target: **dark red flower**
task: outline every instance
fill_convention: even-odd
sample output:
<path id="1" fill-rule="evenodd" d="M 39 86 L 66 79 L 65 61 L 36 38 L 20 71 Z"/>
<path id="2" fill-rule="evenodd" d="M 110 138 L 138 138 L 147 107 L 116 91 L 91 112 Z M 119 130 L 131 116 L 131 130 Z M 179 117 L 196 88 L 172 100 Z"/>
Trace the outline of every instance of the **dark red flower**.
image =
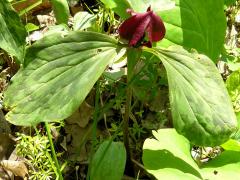
<path id="1" fill-rule="evenodd" d="M 127 9 L 127 12 L 131 14 L 132 16 L 123 22 L 119 28 L 119 33 L 120 37 L 124 39 L 129 40 L 129 46 L 135 46 L 139 44 L 143 46 L 147 46 L 150 47 L 152 46 L 152 42 L 156 42 L 162 40 L 165 35 L 166 30 L 164 25 L 163 22 L 159 16 L 154 13 L 151 9 L 151 7 L 149 7 L 145 13 L 137 13 L 130 9 Z M 145 33 L 146 33 L 148 39 L 149 40 L 144 42 Z"/>

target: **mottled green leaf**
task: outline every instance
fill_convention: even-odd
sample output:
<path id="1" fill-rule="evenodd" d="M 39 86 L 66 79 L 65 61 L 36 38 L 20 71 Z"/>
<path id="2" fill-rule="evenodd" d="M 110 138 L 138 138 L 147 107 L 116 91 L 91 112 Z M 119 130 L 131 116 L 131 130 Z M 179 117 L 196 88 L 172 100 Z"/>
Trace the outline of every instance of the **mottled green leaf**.
<path id="1" fill-rule="evenodd" d="M 146 51 L 151 51 L 162 61 L 167 72 L 170 97 L 170 102 L 174 126 L 178 132 L 188 138 L 194 145 L 211 146 L 219 145 L 227 141 L 230 137 L 237 129 L 237 122 L 230 99 L 221 76 L 220 75 L 214 63 L 206 56 L 195 53 L 189 53 L 180 47 L 172 47 L 171 49 L 163 50 L 157 48 L 151 49 L 146 49 Z"/>
<path id="2" fill-rule="evenodd" d="M 12 8 L 10 3 L 6 0 L 1 0 L 0 3 L 0 27 L 1 25 L 0 32 L 0 48 L 4 49 L 6 51 L 11 55 L 16 57 L 20 63 L 23 61 L 25 45 L 25 39 L 27 34 L 24 26 L 20 21 L 20 19 L 17 13 Z"/>
<path id="3" fill-rule="evenodd" d="M 118 142 L 104 141 L 100 146 L 97 151 L 94 155 L 92 161 L 92 165 L 90 169 L 90 179 L 99 180 L 121 180 L 123 176 L 125 167 L 126 159 L 126 152 L 123 143 Z"/>
<path id="4" fill-rule="evenodd" d="M 12 79 L 12 83 L 5 92 L 4 105 L 10 109 L 10 111 L 6 116 L 7 120 L 14 124 L 21 125 L 34 125 L 40 122 L 61 120 L 71 115 L 76 110 L 87 95 L 108 64 L 117 58 L 117 41 L 110 37 L 99 33 L 87 32 L 72 32 L 64 36 L 57 33 L 46 37 L 37 42 L 28 49 L 25 57 L 24 66 Z"/>

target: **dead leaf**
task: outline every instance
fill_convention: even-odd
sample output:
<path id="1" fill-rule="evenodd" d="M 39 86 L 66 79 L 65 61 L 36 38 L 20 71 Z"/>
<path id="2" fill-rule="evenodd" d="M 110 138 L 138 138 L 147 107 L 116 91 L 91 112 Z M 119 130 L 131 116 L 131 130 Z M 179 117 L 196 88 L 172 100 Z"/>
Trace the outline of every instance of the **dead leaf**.
<path id="1" fill-rule="evenodd" d="M 94 108 L 91 106 L 85 101 L 81 104 L 81 105 L 77 111 L 68 118 L 66 120 L 68 124 L 76 124 L 83 128 L 87 126 L 90 119 L 91 118 L 94 111 Z"/>
<path id="2" fill-rule="evenodd" d="M 11 171 L 14 175 L 19 176 L 23 178 L 25 178 L 27 176 L 28 172 L 28 170 L 24 162 L 22 161 L 5 160 L 2 160 L 0 164 L 6 171 Z"/>
<path id="3" fill-rule="evenodd" d="M 73 161 L 77 161 L 79 162 L 86 161 L 88 158 L 88 154 L 85 146 L 88 141 L 91 137 L 91 131 L 92 125 L 89 124 L 87 127 L 83 128 L 82 128 L 75 124 L 75 125 L 66 124 L 65 126 L 65 130 L 69 137 L 70 136 L 71 136 L 71 140 L 68 138 L 67 139 L 67 144 L 69 143 L 68 141 L 70 140 L 70 145 L 67 146 L 68 153 L 69 155 L 69 159 Z"/>
<path id="4" fill-rule="evenodd" d="M 39 22 L 41 28 L 42 27 L 47 27 L 55 25 L 55 21 L 54 17 L 50 14 L 51 15 L 37 15 L 37 18 Z"/>
<path id="5" fill-rule="evenodd" d="M 67 150 L 67 139 L 68 138 L 64 137 L 63 141 L 59 144 L 63 147 L 66 152 Z"/>

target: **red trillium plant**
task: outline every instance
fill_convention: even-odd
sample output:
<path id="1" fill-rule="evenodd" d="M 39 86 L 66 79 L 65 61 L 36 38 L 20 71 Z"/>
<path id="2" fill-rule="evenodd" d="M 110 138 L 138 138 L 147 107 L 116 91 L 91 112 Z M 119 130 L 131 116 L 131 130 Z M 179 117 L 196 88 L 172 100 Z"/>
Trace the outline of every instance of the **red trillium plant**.
<path id="1" fill-rule="evenodd" d="M 6 120 L 15 125 L 39 127 L 39 123 L 44 122 L 52 156 L 45 153 L 42 157 L 50 158 L 45 168 L 45 160 L 38 167 L 31 163 L 38 159 L 28 158 L 28 152 L 22 155 L 36 169 L 42 169 L 37 176 L 32 176 L 29 171 L 29 179 L 38 179 L 45 171 L 49 164 L 54 165 L 48 173 L 43 176 L 53 179 L 64 180 L 62 172 L 66 172 L 66 177 L 72 173 L 64 170 L 60 166 L 65 159 L 59 164 L 54 148 L 54 144 L 50 127 L 58 126 L 59 121 L 70 120 L 79 123 L 72 118 L 77 110 L 80 114 L 87 113 L 86 119 L 90 121 L 85 124 L 87 129 L 82 137 L 75 136 L 73 140 L 78 140 L 85 143 L 85 137 L 92 133 L 90 153 L 85 168 L 89 168 L 85 178 L 89 180 L 104 179 L 121 180 L 124 174 L 135 180 L 139 165 L 158 179 L 166 179 L 170 177 L 178 179 L 229 179 L 234 175 L 235 179 L 240 179 L 240 161 L 239 142 L 240 136 L 240 125 L 238 121 L 232 104 L 236 104 L 236 91 L 239 92 L 239 82 L 239 69 L 228 76 L 225 84 L 216 66 L 217 61 L 222 52 L 226 31 L 226 19 L 223 9 L 225 1 L 215 0 L 150 0 L 97 0 L 107 6 L 99 9 L 97 16 L 102 16 L 100 23 L 95 15 L 80 11 L 73 17 L 73 28 L 68 28 L 69 14 L 68 0 L 52 0 L 53 10 L 58 24 L 65 24 L 63 29 L 53 28 L 46 36 L 30 45 L 25 43 L 28 33 L 18 13 L 14 11 L 9 0 L 0 0 L 0 53 L 1 63 L 0 68 L 3 68 L 3 82 L 9 82 L 7 88 L 0 84 L 0 91 Z M 212 147 L 221 146 L 222 151 L 214 154 L 215 158 L 208 162 L 203 162 L 196 163 L 191 156 L 193 145 L 200 150 L 205 147 Z M 112 32 L 104 33 L 107 26 L 115 29 L 115 17 L 126 18 L 126 11 L 125 7 L 130 7 L 126 10 L 130 17 L 123 21 L 119 28 L 119 38 Z M 166 30 L 163 21 L 150 7 L 164 10 L 163 20 L 167 19 L 169 26 L 177 26 L 178 28 L 167 28 L 167 39 L 160 44 L 154 45 L 165 37 Z M 145 140 L 141 152 L 139 146 L 151 129 L 142 125 L 147 123 L 153 124 L 153 136 Z M 16 60 L 17 67 L 21 67 L 10 81 L 4 76 L 17 69 L 12 68 L 12 60 Z M 99 127 L 105 132 L 109 133 L 101 144 L 97 143 Z M 110 132 L 107 123 L 118 124 L 118 128 Z M 68 126 L 66 130 L 69 135 L 75 135 L 76 129 Z M 166 116 L 159 127 L 159 115 Z M 92 107 L 86 106 L 88 99 L 93 100 Z M 35 133 L 30 133 L 28 137 L 38 136 L 38 128 Z M 29 147 L 25 152 L 31 151 L 32 144 L 30 140 Z M 122 135 L 123 143 L 114 141 L 120 141 L 119 131 Z M 77 153 L 79 148 L 74 148 L 73 153 Z M 135 160 L 142 159 L 143 165 Z M 111 116 L 106 120 L 105 113 Z M 36 152 L 36 158 L 42 152 Z M 6 124 L 6 131 L 11 128 Z M 189 53 L 187 49 L 195 49 Z M 27 142 L 19 141 L 20 145 Z M 133 9 L 140 9 L 134 13 Z M 199 29 L 198 24 L 204 27 Z M 125 66 L 119 69 L 120 64 Z M 139 112 L 146 116 L 142 117 Z M 18 150 L 22 151 L 21 145 Z M 95 152 L 96 147 L 100 148 Z M 170 109 L 172 114 L 168 114 Z"/>
<path id="2" fill-rule="evenodd" d="M 151 9 L 151 7 L 148 7 L 147 12 L 143 13 L 137 13 L 130 9 L 127 9 L 127 12 L 131 14 L 131 17 L 124 21 L 119 28 L 119 33 L 120 37 L 124 39 L 129 40 L 129 46 L 134 47 L 143 46 L 152 47 L 152 42 L 156 42 L 162 40 L 165 35 L 166 30 L 164 25 L 163 22 L 159 16 L 154 13 Z M 144 40 L 146 35 L 147 35 L 148 41 Z"/>
<path id="3" fill-rule="evenodd" d="M 141 56 L 141 50 L 137 48 L 144 46 L 151 48 L 152 46 L 152 42 L 156 42 L 162 40 L 165 35 L 166 29 L 161 18 L 152 11 L 150 5 L 145 13 L 137 13 L 130 9 L 127 9 L 127 13 L 131 14 L 131 17 L 126 20 L 121 24 L 119 28 L 119 32 L 120 38 L 130 41 L 128 43 L 129 47 L 127 51 L 127 82 L 130 83 L 134 75 L 134 68 Z M 126 103 L 125 108 L 126 110 L 123 123 L 124 141 L 125 146 L 127 154 L 127 165 L 133 173 L 133 169 L 131 164 L 131 160 L 129 144 L 128 139 L 128 126 L 129 116 L 131 104 L 131 98 L 132 90 L 128 86 L 126 96 Z"/>

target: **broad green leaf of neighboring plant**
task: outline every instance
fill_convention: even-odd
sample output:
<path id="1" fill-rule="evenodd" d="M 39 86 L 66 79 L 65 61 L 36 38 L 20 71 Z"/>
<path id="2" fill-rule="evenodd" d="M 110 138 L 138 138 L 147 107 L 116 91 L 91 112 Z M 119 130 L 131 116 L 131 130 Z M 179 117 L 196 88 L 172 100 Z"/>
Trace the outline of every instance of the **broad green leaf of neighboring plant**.
<path id="1" fill-rule="evenodd" d="M 143 146 L 143 163 L 145 168 L 149 173 L 153 175 L 158 179 L 171 179 L 173 180 L 178 179 L 183 180 L 188 179 L 192 180 L 193 179 L 225 180 L 230 179 L 240 179 L 240 152 L 227 150 L 215 158 L 210 161 L 203 163 L 200 169 L 197 165 L 193 160 L 190 154 L 190 143 L 185 137 L 180 135 L 173 129 L 161 129 L 156 132 L 152 133 L 156 139 L 146 139 Z"/>
<path id="2" fill-rule="evenodd" d="M 150 6 L 153 11 L 158 12 L 171 9 L 174 8 L 175 4 L 175 1 L 173 0 L 128 0 L 129 3 L 131 8 L 135 11 L 138 12 L 146 12 L 147 8 Z"/>
<path id="3" fill-rule="evenodd" d="M 157 45 L 164 47 L 168 47 L 171 45 L 177 44 L 189 49 L 193 48 L 197 50 L 197 51 L 206 55 L 212 60 L 216 62 L 218 57 L 222 50 L 225 38 L 226 26 L 226 18 L 224 12 L 224 4 L 223 0 L 187 0 L 175 0 L 175 8 L 166 11 L 162 11 L 158 13 L 163 20 L 166 27 L 166 33 L 165 38 Z"/>
<path id="4" fill-rule="evenodd" d="M 68 24 L 68 20 L 70 13 L 68 4 L 67 0 L 51 0 L 52 5 L 53 7 L 52 6 L 54 13 L 54 14 L 56 18 L 57 23 L 60 24 Z"/>
<path id="5" fill-rule="evenodd" d="M 12 8 L 10 3 L 6 0 L 1 0 L 0 3 L 0 27 L 1 25 L 0 32 L 0 48 L 4 49 L 7 52 L 11 55 L 16 57 L 20 63 L 23 61 L 25 45 L 25 40 L 27 33 L 24 26 L 20 21 L 20 19 L 17 13 Z"/>
<path id="6" fill-rule="evenodd" d="M 130 16 L 126 11 L 127 8 L 130 8 L 130 4 L 129 4 L 128 0 L 99 0 L 108 8 L 113 9 L 113 11 L 119 15 L 121 17 L 125 19 L 129 17 Z"/>
<path id="7" fill-rule="evenodd" d="M 235 180 L 240 179 L 240 152 L 232 151 L 226 151 L 222 153 L 222 154 L 211 161 L 210 161 L 204 165 L 203 166 L 201 170 L 202 176 L 203 174 L 204 179 L 215 180 L 220 180 L 237 179 Z"/>
<path id="8" fill-rule="evenodd" d="M 125 167 L 126 159 L 126 153 L 124 145 L 120 142 L 104 141 L 100 146 L 95 154 L 94 153 L 90 170 L 90 179 L 99 180 L 121 180 L 123 176 Z"/>
<path id="9" fill-rule="evenodd" d="M 220 75 L 214 63 L 206 56 L 195 53 L 190 53 L 177 46 L 171 48 L 162 50 L 163 49 L 155 48 L 151 49 L 147 48 L 145 50 L 154 53 L 162 62 L 167 72 L 170 98 L 170 102 L 173 119 L 173 124 L 177 131 L 179 133 L 188 138 L 192 144 L 204 146 L 214 146 L 219 145 L 227 141 L 231 136 L 231 135 L 237 131 L 237 122 L 230 99 L 221 76 Z"/>
<path id="10" fill-rule="evenodd" d="M 96 21 L 96 16 L 84 11 L 83 12 L 79 12 L 76 14 L 75 14 L 73 22 L 73 29 L 76 30 L 82 30 L 92 27 L 93 25 Z"/>
<path id="11" fill-rule="evenodd" d="M 47 122 L 61 120 L 71 115 L 79 106 L 92 88 L 94 84 L 104 71 L 107 65 L 118 57 L 118 46 L 116 40 L 108 36 L 99 33 L 89 32 L 72 32 L 67 35 L 55 34 L 45 37 L 34 44 L 27 50 L 24 62 L 24 67 L 20 69 L 18 73 L 12 78 L 12 83 L 5 92 L 4 104 L 10 110 L 6 116 L 6 119 L 10 122 L 17 125 L 35 125 L 40 122 Z"/>
<path id="12" fill-rule="evenodd" d="M 225 143 L 220 146 L 225 150 L 234 151 L 239 151 L 240 153 L 240 142 L 236 140 L 232 139 L 229 140 Z"/>
<path id="13" fill-rule="evenodd" d="M 109 8 L 114 10 L 118 15 L 124 19 L 128 18 L 130 16 L 126 11 L 128 8 L 132 9 L 137 12 L 145 12 L 150 5 L 152 9 L 157 12 L 160 11 L 167 10 L 173 8 L 175 3 L 174 0 L 100 0 Z"/>
<path id="14" fill-rule="evenodd" d="M 153 131 L 153 134 L 156 139 L 146 139 L 143 146 L 143 163 L 146 170 L 153 175 L 158 179 L 188 179 L 192 180 L 197 179 L 202 179 L 199 169 L 197 165 L 192 158 L 190 152 L 190 144 L 188 140 L 183 136 L 178 134 L 175 129 L 161 129 L 157 131 Z"/>

